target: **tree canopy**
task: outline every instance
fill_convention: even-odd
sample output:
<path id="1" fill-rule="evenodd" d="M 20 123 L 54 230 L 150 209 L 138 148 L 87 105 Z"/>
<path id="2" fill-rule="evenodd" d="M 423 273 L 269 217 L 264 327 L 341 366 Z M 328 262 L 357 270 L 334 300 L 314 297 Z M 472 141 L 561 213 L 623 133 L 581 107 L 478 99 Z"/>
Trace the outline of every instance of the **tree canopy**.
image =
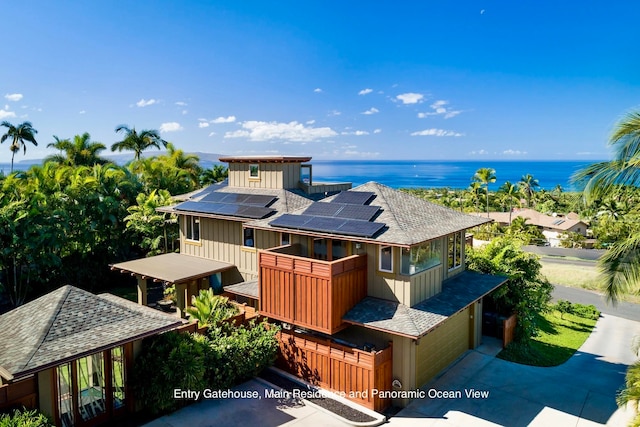
<path id="1" fill-rule="evenodd" d="M 7 132 L 0 137 L 0 143 L 4 143 L 7 139 L 11 140 L 10 151 L 12 152 L 11 163 L 11 173 L 13 172 L 14 158 L 16 153 L 22 148 L 24 153 L 26 154 L 26 142 L 30 142 L 37 147 L 37 143 L 35 137 L 37 130 L 33 128 L 31 123 L 27 121 L 15 126 L 4 120 L 0 125 L 7 128 Z"/>

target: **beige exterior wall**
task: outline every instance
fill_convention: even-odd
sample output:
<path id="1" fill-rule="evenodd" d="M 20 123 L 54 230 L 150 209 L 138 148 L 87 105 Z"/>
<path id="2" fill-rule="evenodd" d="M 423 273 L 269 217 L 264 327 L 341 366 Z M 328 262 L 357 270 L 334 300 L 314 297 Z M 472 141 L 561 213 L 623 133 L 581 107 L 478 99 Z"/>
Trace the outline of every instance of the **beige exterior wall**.
<path id="1" fill-rule="evenodd" d="M 39 410 L 46 415 L 53 419 L 54 416 L 55 406 L 57 402 L 54 401 L 54 368 L 51 368 L 37 373 L 38 395 L 38 400 Z"/>
<path id="2" fill-rule="evenodd" d="M 297 188 L 300 177 L 300 163 L 263 163 L 255 162 L 259 167 L 258 178 L 250 177 L 250 163 L 229 163 L 229 186 L 233 187 L 252 188 L 277 189 Z"/>
<path id="3" fill-rule="evenodd" d="M 470 317 L 471 309 L 468 307 L 459 313 L 446 320 L 443 324 L 420 339 L 416 348 L 416 363 L 415 382 L 418 387 L 422 386 L 455 360 L 469 348 L 470 338 L 470 321 L 474 321 Z"/>

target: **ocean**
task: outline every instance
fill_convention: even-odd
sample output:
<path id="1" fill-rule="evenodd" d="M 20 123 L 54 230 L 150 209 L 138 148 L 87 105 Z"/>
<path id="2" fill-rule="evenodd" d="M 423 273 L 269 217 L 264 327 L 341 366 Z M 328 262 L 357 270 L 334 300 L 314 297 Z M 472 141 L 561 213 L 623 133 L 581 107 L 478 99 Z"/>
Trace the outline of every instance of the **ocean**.
<path id="1" fill-rule="evenodd" d="M 577 190 L 571 182 L 571 176 L 577 171 L 594 162 L 584 161 L 441 161 L 422 160 L 408 161 L 319 161 L 313 161 L 313 181 L 318 182 L 352 182 L 354 187 L 369 181 L 376 181 L 394 188 L 425 188 L 448 187 L 455 189 L 463 189 L 469 186 L 476 171 L 481 168 L 493 168 L 497 178 L 495 184 L 490 184 L 489 188 L 494 191 L 506 181 L 517 184 L 523 175 L 530 174 L 540 183 L 540 189 L 553 190 L 559 183 L 565 191 Z"/>
<path id="2" fill-rule="evenodd" d="M 530 174 L 540 183 L 540 189 L 553 190 L 559 183 L 565 191 L 576 190 L 570 181 L 572 175 L 578 170 L 594 162 L 584 161 L 504 161 L 500 160 L 474 161 L 449 161 L 415 160 L 400 161 L 386 160 L 340 160 L 336 161 L 320 160 L 312 160 L 313 170 L 313 181 L 318 182 L 352 182 L 354 187 L 369 181 L 376 181 L 394 188 L 422 188 L 449 187 L 455 189 L 467 188 L 476 170 L 485 167 L 496 169 L 496 183 L 490 185 L 490 190 L 495 190 L 507 180 L 513 183 L 518 183 L 523 175 Z M 25 162 L 14 163 L 14 170 L 26 170 L 33 164 L 40 164 L 40 161 Z M 0 163 L 0 170 L 7 174 L 10 169 L 10 163 Z M 212 162 L 201 162 L 202 167 L 211 167 Z"/>

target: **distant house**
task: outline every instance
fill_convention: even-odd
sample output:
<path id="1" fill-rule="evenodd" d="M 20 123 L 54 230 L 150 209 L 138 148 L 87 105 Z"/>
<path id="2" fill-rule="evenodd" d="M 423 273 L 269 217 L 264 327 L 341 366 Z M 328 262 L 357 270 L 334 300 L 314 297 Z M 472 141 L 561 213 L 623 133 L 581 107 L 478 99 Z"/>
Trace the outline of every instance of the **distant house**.
<path id="1" fill-rule="evenodd" d="M 139 350 L 142 338 L 178 327 L 184 323 L 181 319 L 109 294 L 96 295 L 71 286 L 65 286 L 0 316 L 0 410 L 15 407 L 37 408 L 52 418 L 58 426 L 66 427 L 92 425 L 125 418 L 133 409 L 129 380 L 134 356 Z"/>
<path id="2" fill-rule="evenodd" d="M 181 252 L 115 264 L 113 268 L 138 277 L 139 302 L 144 304 L 149 281 L 176 283 L 179 313 L 200 288 L 219 287 L 234 299 L 256 306 L 262 314 L 281 325 L 279 367 L 333 391 L 353 393 L 352 400 L 380 411 L 393 402 L 390 396 L 375 396 L 372 390 L 406 392 L 419 388 L 468 349 L 477 347 L 482 340 L 483 298 L 505 282 L 506 278 L 465 272 L 465 230 L 490 221 L 445 208 L 375 182 L 352 188 L 350 183 L 315 183 L 309 157 L 268 156 L 256 157 L 221 157 L 229 166 L 229 180 L 183 196 L 177 205 L 158 209 L 179 215 Z M 393 399 L 395 405 L 407 404 L 408 398 Z"/>
<path id="3" fill-rule="evenodd" d="M 565 216 L 557 215 L 547 215 L 531 209 L 524 208 L 522 209 L 516 209 L 512 212 L 490 212 L 488 217 L 503 226 L 508 226 L 511 214 L 511 221 L 517 217 L 521 217 L 527 219 L 526 223 L 537 226 L 545 237 L 550 246 L 555 247 L 559 247 L 563 236 L 571 231 L 586 237 L 587 235 L 588 224 L 578 218 L 577 214 L 571 213 Z M 486 213 L 478 213 L 474 215 L 481 217 L 486 217 Z"/>

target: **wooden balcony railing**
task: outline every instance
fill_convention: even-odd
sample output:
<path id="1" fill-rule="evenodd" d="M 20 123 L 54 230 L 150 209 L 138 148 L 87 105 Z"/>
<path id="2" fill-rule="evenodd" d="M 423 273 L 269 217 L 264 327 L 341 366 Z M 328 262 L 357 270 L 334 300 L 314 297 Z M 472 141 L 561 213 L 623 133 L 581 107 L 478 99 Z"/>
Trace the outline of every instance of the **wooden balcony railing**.
<path id="1" fill-rule="evenodd" d="M 344 314 L 367 295 L 367 255 L 354 255 L 334 261 L 327 261 L 312 259 L 284 252 L 293 252 L 290 247 L 259 251 L 260 291 L 260 310 L 263 315 L 313 330 L 332 334 L 347 326 L 341 321 Z"/>

